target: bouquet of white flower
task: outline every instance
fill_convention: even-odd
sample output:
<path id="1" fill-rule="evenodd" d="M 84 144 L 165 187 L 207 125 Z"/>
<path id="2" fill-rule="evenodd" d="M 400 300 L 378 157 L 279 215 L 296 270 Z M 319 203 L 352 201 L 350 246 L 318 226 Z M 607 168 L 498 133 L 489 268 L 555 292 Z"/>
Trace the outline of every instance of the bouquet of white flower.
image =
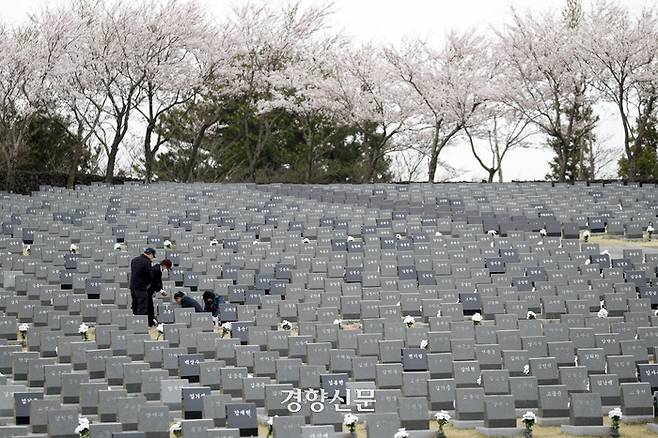
<path id="1" fill-rule="evenodd" d="M 617 407 L 608 412 L 608 416 L 611 421 L 611 437 L 616 438 L 620 437 L 619 429 L 620 427 L 620 423 L 622 416 L 621 408 Z"/>
<path id="2" fill-rule="evenodd" d="M 583 233 L 583 238 L 585 242 L 589 242 L 588 241 L 591 236 L 591 234 L 590 230 L 586 229 Z"/>
<path id="3" fill-rule="evenodd" d="M 608 312 L 605 308 L 601 308 L 597 314 L 598 317 L 601 318 L 607 318 L 608 316 Z"/>
<path id="4" fill-rule="evenodd" d="M 471 319 L 474 325 L 479 325 L 483 319 L 482 315 L 479 312 L 472 315 Z"/>
<path id="5" fill-rule="evenodd" d="M 85 323 L 81 323 L 79 326 L 79 331 L 78 329 L 79 334 L 81 334 L 83 340 L 88 340 L 88 335 L 89 325 L 88 327 Z"/>
<path id="6" fill-rule="evenodd" d="M 269 417 L 267 421 L 268 428 L 268 432 L 267 437 L 269 438 L 272 436 L 273 432 L 273 425 L 274 417 Z M 278 417 L 278 415 L 275 415 L 275 417 Z"/>
<path id="7" fill-rule="evenodd" d="M 415 319 L 413 316 L 407 315 L 406 315 L 403 320 L 403 321 L 407 326 L 408 327 L 412 327 L 415 323 Z"/>
<path id="8" fill-rule="evenodd" d="M 358 421 L 358 417 L 355 415 L 351 413 L 347 413 L 346 415 L 345 413 L 343 424 L 348 428 L 349 432 L 353 434 L 356 432 L 356 428 Z"/>
<path id="9" fill-rule="evenodd" d="M 405 428 L 400 428 L 396 433 L 394 436 L 394 438 L 408 438 L 409 435 Z"/>
<path id="10" fill-rule="evenodd" d="M 170 427 L 169 431 L 177 438 L 178 438 L 182 436 L 182 427 L 181 422 L 176 422 Z"/>
<path id="11" fill-rule="evenodd" d="M 79 421 L 78 425 L 74 431 L 77 434 L 82 438 L 87 438 L 89 437 L 89 433 L 90 423 L 88 419 L 84 417 L 79 417 Z"/>
<path id="12" fill-rule="evenodd" d="M 224 336 L 228 335 L 230 336 L 232 332 L 232 326 L 231 322 L 226 322 L 222 324 L 222 335 Z"/>
<path id="13" fill-rule="evenodd" d="M 429 345 L 429 343 L 427 339 L 423 339 L 420 344 L 420 348 L 425 349 L 427 349 Z"/>
<path id="14" fill-rule="evenodd" d="M 339 326 L 337 327 L 342 328 L 343 321 L 340 319 L 335 319 L 333 322 L 333 324 Z"/>
<path id="15" fill-rule="evenodd" d="M 531 311 L 528 311 L 527 314 L 527 319 L 530 320 L 536 319 L 537 316 L 535 312 Z"/>
<path id="16" fill-rule="evenodd" d="M 522 420 L 523 424 L 524 423 L 525 428 L 524 433 L 524 437 L 527 438 L 531 438 L 532 436 L 532 429 L 536 421 L 536 417 L 534 413 L 530 411 L 528 411 L 523 415 Z"/>
<path id="17" fill-rule="evenodd" d="M 79 247 L 76 245 L 72 243 L 70 246 L 70 252 L 73 254 L 78 254 L 79 252 Z"/>
<path id="18" fill-rule="evenodd" d="M 438 424 L 438 432 L 437 437 L 440 438 L 445 438 L 444 426 L 450 421 L 451 417 L 446 411 L 442 410 L 438 412 L 437 412 L 434 417 Z"/>
<path id="19" fill-rule="evenodd" d="M 25 348 L 26 344 L 27 338 L 27 333 L 29 329 L 29 325 L 25 323 L 23 323 L 18 326 L 18 330 L 20 334 L 21 338 L 21 343 Z"/>
<path id="20" fill-rule="evenodd" d="M 290 330 L 292 329 L 292 325 L 289 321 L 285 320 L 283 320 L 280 325 L 283 330 Z"/>

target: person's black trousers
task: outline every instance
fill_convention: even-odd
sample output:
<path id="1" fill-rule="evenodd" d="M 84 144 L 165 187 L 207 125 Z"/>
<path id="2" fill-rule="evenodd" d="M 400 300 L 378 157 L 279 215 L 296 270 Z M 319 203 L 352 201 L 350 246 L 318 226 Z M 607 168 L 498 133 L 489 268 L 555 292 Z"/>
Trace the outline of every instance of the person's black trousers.
<path id="1" fill-rule="evenodd" d="M 131 290 L 132 304 L 132 310 L 134 315 L 148 315 L 148 307 L 149 295 L 146 290 Z"/>
<path id="2" fill-rule="evenodd" d="M 155 322 L 154 307 L 153 294 L 149 292 L 148 297 L 147 305 L 148 313 L 147 311 L 148 317 L 148 321 L 149 327 L 153 327 L 157 324 Z"/>

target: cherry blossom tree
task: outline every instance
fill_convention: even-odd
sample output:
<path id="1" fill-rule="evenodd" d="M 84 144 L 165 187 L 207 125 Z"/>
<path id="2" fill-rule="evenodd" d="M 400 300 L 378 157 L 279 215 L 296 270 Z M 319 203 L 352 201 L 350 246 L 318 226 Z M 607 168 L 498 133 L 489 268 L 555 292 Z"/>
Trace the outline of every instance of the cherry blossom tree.
<path id="1" fill-rule="evenodd" d="M 332 37 L 310 42 L 298 55 L 298 59 L 291 59 L 282 70 L 276 71 L 269 78 L 271 93 L 258 102 L 258 113 L 267 113 L 275 109 L 283 109 L 294 115 L 295 123 L 299 125 L 304 142 L 305 154 L 305 168 L 304 183 L 310 183 L 313 179 L 313 173 L 317 159 L 325 153 L 330 139 L 343 122 L 340 112 L 340 104 L 333 98 L 332 89 L 336 86 L 334 66 L 341 54 L 337 52 L 340 39 Z"/>
<path id="2" fill-rule="evenodd" d="M 378 163 L 391 153 L 400 149 L 400 144 L 393 141 L 394 137 L 405 130 L 415 108 L 414 102 L 409 99 L 409 93 L 404 88 L 400 79 L 384 58 L 382 49 L 368 44 L 358 48 L 345 51 L 336 63 L 334 98 L 340 107 L 339 111 L 344 119 L 358 127 L 364 137 L 362 142 L 366 145 L 365 168 L 362 182 L 369 182 L 373 180 Z"/>
<path id="3" fill-rule="evenodd" d="M 16 169 L 25 146 L 31 123 L 39 114 L 46 111 L 52 82 L 50 75 L 52 66 L 48 48 L 42 41 L 37 27 L 32 22 L 25 25 L 10 28 L 0 25 L 0 153 L 5 164 L 5 179 L 6 189 L 10 191 L 15 189 Z"/>
<path id="4" fill-rule="evenodd" d="M 495 176 L 498 175 L 498 181 L 503 183 L 502 163 L 508 152 L 520 147 L 525 147 L 529 145 L 528 139 L 537 132 L 531 129 L 530 122 L 505 105 L 498 102 L 490 102 L 485 109 L 486 119 L 472 127 L 464 126 L 464 133 L 467 138 L 476 161 L 487 173 L 489 183 L 493 182 Z M 484 148 L 476 146 L 477 140 L 485 144 Z M 480 149 L 485 149 L 484 155 Z M 490 157 L 488 161 L 484 156 Z"/>
<path id="5" fill-rule="evenodd" d="M 529 14 L 522 16 L 514 11 L 512 23 L 497 31 L 499 42 L 497 51 L 506 80 L 502 82 L 504 103 L 531 122 L 554 143 L 558 159 L 557 177 L 559 181 L 566 181 L 568 160 L 574 148 L 582 143 L 582 139 L 591 133 L 595 120 L 584 119 L 578 116 L 584 107 L 592 102 L 591 94 L 587 92 L 589 84 L 588 77 L 584 72 L 579 59 L 580 52 L 578 43 L 579 31 L 571 22 L 555 14 L 550 13 L 534 16 Z"/>
<path id="6" fill-rule="evenodd" d="M 638 177 L 638 159 L 645 147 L 647 128 L 658 107 L 658 18 L 654 9 L 646 9 L 636 17 L 631 16 L 628 9 L 622 5 L 610 2 L 596 2 L 589 12 L 582 35 L 583 60 L 594 80 L 593 85 L 604 99 L 614 104 L 620 116 L 624 139 L 624 151 L 628 164 L 628 178 L 635 181 Z"/>
<path id="7" fill-rule="evenodd" d="M 432 132 L 431 141 L 427 147 L 429 159 L 428 179 L 431 183 L 435 180 L 440 153 L 449 143 L 477 114 L 478 107 L 486 100 L 489 93 L 487 82 L 491 74 L 490 58 L 482 38 L 472 31 L 463 33 L 451 32 L 446 36 L 444 45 L 437 48 L 424 41 L 416 40 L 408 42 L 398 49 L 390 48 L 386 51 L 386 57 L 406 87 L 406 92 L 413 96 L 419 109 L 416 119 L 417 125 Z"/>
<path id="8" fill-rule="evenodd" d="M 199 88 L 207 73 L 203 59 L 211 49 L 208 43 L 208 36 L 215 34 L 203 11 L 194 2 L 169 2 L 164 4 L 151 0 L 146 3 L 145 14 L 142 18 L 148 32 L 147 39 L 141 43 L 147 47 L 140 52 L 142 56 L 137 61 L 145 73 L 143 81 L 137 82 L 141 104 L 136 106 L 136 110 L 142 117 L 145 123 L 143 146 L 144 176 L 146 183 L 151 181 L 155 156 L 168 139 L 162 126 L 162 122 L 168 114 L 193 98 L 194 94 Z"/>
<path id="9" fill-rule="evenodd" d="M 263 101 L 271 96 L 274 84 L 280 79 L 279 72 L 284 69 L 288 63 L 304 58 L 301 54 L 308 43 L 312 41 L 324 31 L 327 26 L 327 18 L 331 12 L 330 7 L 323 5 L 313 5 L 303 8 L 299 2 L 285 5 L 280 10 L 265 3 L 247 3 L 234 9 L 230 22 L 233 30 L 237 47 L 233 61 L 238 73 L 232 86 L 240 96 L 242 104 L 243 126 L 243 150 L 246 156 L 248 179 L 256 181 L 256 169 L 262 154 L 272 135 L 272 130 L 279 113 L 275 111 L 265 112 L 257 110 L 264 108 Z M 259 115 L 252 127 L 247 116 L 253 112 Z"/>
<path id="10" fill-rule="evenodd" d="M 39 29 L 40 36 L 47 48 L 48 58 L 52 66 L 51 76 L 53 81 L 52 94 L 49 111 L 58 120 L 72 142 L 73 146 L 69 158 L 67 185 L 70 189 L 74 186 L 82 157 L 92 149 L 91 142 L 100 123 L 107 98 L 95 81 L 94 75 L 89 73 L 88 64 L 93 58 L 93 53 L 87 50 L 92 46 L 90 41 L 93 37 L 93 29 L 99 19 L 98 4 L 80 2 L 69 6 L 45 9 L 33 18 Z"/>

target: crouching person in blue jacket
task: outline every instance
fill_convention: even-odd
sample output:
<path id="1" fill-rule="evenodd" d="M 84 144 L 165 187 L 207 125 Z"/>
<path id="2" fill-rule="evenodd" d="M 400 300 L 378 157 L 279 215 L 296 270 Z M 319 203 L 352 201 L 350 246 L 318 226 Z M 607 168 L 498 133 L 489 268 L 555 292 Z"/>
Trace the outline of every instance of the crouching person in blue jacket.
<path id="1" fill-rule="evenodd" d="M 209 312 L 214 316 L 212 317 L 217 317 L 219 313 L 219 305 L 224 303 L 225 301 L 223 296 L 214 293 L 210 291 L 203 292 L 204 311 Z"/>

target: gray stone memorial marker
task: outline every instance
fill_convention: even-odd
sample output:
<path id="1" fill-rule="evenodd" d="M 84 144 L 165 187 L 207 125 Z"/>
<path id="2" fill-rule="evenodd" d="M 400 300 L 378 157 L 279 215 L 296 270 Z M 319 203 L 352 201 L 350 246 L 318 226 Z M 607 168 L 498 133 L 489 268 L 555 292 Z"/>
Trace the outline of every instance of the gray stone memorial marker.
<path id="1" fill-rule="evenodd" d="M 516 411 L 513 396 L 509 395 L 486 395 L 484 398 L 484 427 L 489 428 L 516 428 Z"/>
<path id="2" fill-rule="evenodd" d="M 601 398 L 599 394 L 595 393 L 574 393 L 570 395 L 570 424 L 574 426 L 602 426 L 603 422 L 601 414 L 602 410 Z"/>
<path id="3" fill-rule="evenodd" d="M 231 403 L 225 405 L 226 411 L 226 421 L 228 427 L 240 429 L 240 436 L 258 436 L 257 409 L 255 403 Z"/>
<path id="4" fill-rule="evenodd" d="M 31 392 L 16 392 L 13 394 L 14 402 L 14 416 L 16 424 L 19 425 L 30 424 L 30 405 L 33 400 L 42 400 L 44 396 L 43 393 Z"/>

